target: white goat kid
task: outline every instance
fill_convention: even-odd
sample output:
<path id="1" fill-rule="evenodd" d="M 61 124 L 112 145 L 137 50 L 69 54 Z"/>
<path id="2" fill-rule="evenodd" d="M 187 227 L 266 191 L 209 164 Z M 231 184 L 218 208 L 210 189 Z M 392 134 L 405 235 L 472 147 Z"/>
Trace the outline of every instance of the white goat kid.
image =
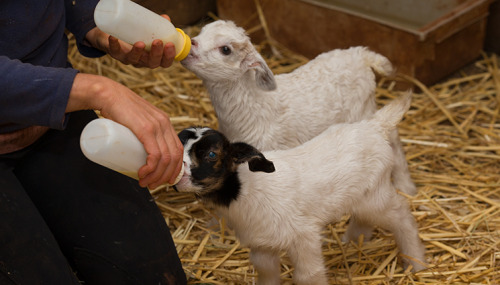
<path id="1" fill-rule="evenodd" d="M 246 143 L 231 143 L 219 132 L 206 128 L 191 128 L 182 131 L 179 136 L 184 146 L 185 173 L 175 189 L 182 192 L 192 192 L 226 219 L 243 245 L 251 248 L 251 260 L 259 275 L 259 284 L 280 284 L 280 251 L 287 251 L 294 267 L 294 281 L 298 284 L 328 284 L 322 257 L 321 231 L 327 223 L 338 221 L 344 214 L 351 214 L 363 227 L 359 229 L 352 228 L 348 235 L 366 233 L 374 226 L 379 226 L 392 232 L 402 254 L 412 259 L 403 259 L 417 270 L 424 269 L 424 248 L 419 239 L 417 226 L 405 198 L 397 194 L 390 177 L 393 164 L 393 154 L 388 137 L 410 105 L 410 95 L 391 103 L 376 113 L 372 119 L 350 124 L 336 124 L 303 145 L 291 149 L 261 152 Z"/>
<path id="2" fill-rule="evenodd" d="M 392 73 L 392 66 L 386 58 L 363 47 L 355 47 L 343 50 L 334 50 L 320 55 L 303 66 L 288 74 L 274 75 L 243 30 L 230 21 L 217 21 L 204 26 L 199 35 L 192 39 L 192 49 L 182 64 L 201 78 L 209 93 L 219 122 L 219 130 L 231 141 L 242 141 L 248 143 L 261 150 L 270 150 L 285 149 L 297 146 L 313 138 L 335 123 L 355 122 L 371 117 L 376 110 L 375 95 L 375 77 L 372 68 L 380 74 L 386 75 Z M 394 186 L 402 191 L 412 195 L 416 194 L 416 188 L 410 176 L 406 159 L 396 129 L 391 134 L 391 143 L 396 155 L 396 166 L 393 173 Z"/>

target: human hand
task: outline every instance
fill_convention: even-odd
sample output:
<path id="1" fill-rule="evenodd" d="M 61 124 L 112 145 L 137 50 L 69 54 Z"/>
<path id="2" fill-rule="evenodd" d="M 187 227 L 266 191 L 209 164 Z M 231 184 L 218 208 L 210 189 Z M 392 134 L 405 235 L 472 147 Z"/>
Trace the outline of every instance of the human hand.
<path id="1" fill-rule="evenodd" d="M 136 67 L 146 67 L 154 69 L 161 66 L 165 68 L 171 66 L 174 60 L 176 53 L 174 43 L 168 43 L 164 44 L 161 40 L 157 39 L 152 42 L 150 50 L 146 52 L 146 45 L 142 42 L 137 42 L 131 45 L 103 32 L 96 27 L 87 33 L 86 39 L 91 43 L 91 45 L 108 53 L 112 57 L 125 64 L 130 64 Z M 161 15 L 161 16 L 170 21 L 170 18 L 166 15 Z"/>
<path id="2" fill-rule="evenodd" d="M 153 41 L 149 52 L 145 50 L 146 45 L 142 42 L 137 42 L 132 46 L 112 36 L 109 36 L 109 54 L 114 58 L 125 64 L 130 64 L 136 67 L 146 67 L 154 69 L 160 66 L 166 68 L 172 65 L 176 54 L 174 43 L 166 43 L 164 46 L 162 40 L 155 40 Z"/>
<path id="3" fill-rule="evenodd" d="M 170 121 L 168 115 L 126 87 L 108 78 L 95 75 L 78 73 L 75 78 L 71 91 L 66 111 L 70 112 L 78 110 L 89 109 L 99 110 L 103 116 L 119 123 L 129 128 L 143 144 L 148 155 L 145 165 L 138 170 L 139 184 L 143 187 L 155 188 L 166 183 L 173 184 L 182 167 L 183 159 L 183 147 Z"/>

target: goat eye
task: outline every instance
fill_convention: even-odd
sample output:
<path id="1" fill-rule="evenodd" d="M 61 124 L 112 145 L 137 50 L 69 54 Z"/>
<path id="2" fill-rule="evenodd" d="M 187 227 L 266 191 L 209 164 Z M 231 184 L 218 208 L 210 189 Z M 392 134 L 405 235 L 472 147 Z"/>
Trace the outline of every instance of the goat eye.
<path id="1" fill-rule="evenodd" d="M 230 55 L 232 51 L 231 51 L 230 47 L 226 46 L 222 46 L 221 48 L 220 46 L 220 52 L 225 55 Z"/>
<path id="2" fill-rule="evenodd" d="M 217 154 L 215 152 L 211 151 L 212 152 L 209 152 L 208 156 L 209 160 L 213 160 L 212 161 L 217 159 Z"/>

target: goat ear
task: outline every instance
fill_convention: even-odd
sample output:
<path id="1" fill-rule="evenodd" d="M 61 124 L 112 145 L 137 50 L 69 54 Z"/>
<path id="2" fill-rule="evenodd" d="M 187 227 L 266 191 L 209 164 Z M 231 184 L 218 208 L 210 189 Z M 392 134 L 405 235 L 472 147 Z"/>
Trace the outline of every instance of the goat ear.
<path id="1" fill-rule="evenodd" d="M 262 172 L 271 173 L 275 171 L 274 163 L 266 159 L 262 153 L 252 146 L 245 143 L 234 143 L 230 145 L 232 150 L 231 154 L 236 164 L 241 164 L 248 161 L 250 171 L 255 172 Z"/>
<path id="2" fill-rule="evenodd" d="M 255 71 L 255 79 L 257 87 L 265 91 L 271 91 L 276 89 L 276 84 L 274 76 L 272 72 L 262 57 L 258 52 L 254 50 L 254 51 L 245 58 L 245 62 L 247 65 L 248 69 L 251 69 Z"/>

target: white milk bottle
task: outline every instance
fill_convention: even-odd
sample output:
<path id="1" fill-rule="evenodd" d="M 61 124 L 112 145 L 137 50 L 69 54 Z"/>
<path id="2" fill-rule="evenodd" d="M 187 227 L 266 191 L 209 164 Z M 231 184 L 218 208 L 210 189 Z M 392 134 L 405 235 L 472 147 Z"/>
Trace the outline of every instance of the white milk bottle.
<path id="1" fill-rule="evenodd" d="M 80 139 L 80 144 L 82 151 L 87 158 L 94 162 L 133 178 L 138 180 L 138 173 L 139 168 L 146 164 L 147 154 L 142 144 L 132 132 L 131 130 L 126 127 L 111 120 L 103 118 L 99 118 L 88 123 L 83 130 Z M 181 170 L 173 185 L 177 184 L 182 177 L 184 172 L 184 165 Z"/>
<path id="2" fill-rule="evenodd" d="M 171 41 L 175 46 L 176 54 L 175 60 L 180 61 L 184 59 L 189 53 L 191 46 L 191 39 L 181 29 L 175 28 L 171 22 L 159 15 L 129 0 L 100 0 L 97 5 L 94 12 L 94 21 L 99 29 L 121 40 L 133 45 L 136 42 L 141 41 L 146 44 L 146 50 L 150 50 L 153 40 L 158 39 L 162 40 L 164 44 Z"/>

